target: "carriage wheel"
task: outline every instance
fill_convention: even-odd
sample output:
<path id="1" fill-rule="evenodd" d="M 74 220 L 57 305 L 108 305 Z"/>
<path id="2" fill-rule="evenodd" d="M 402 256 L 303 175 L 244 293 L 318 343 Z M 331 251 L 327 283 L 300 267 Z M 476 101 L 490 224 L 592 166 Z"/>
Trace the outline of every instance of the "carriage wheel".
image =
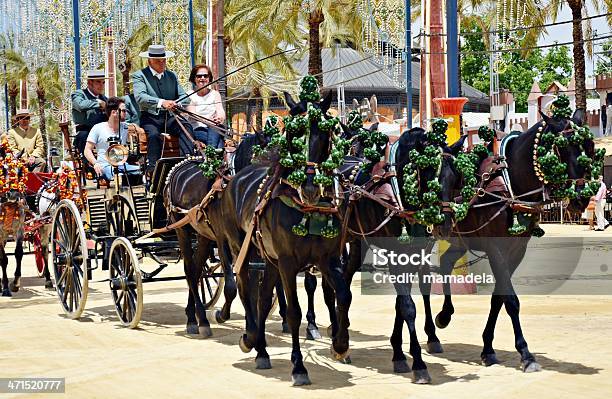
<path id="1" fill-rule="evenodd" d="M 85 232 L 78 209 L 73 201 L 65 199 L 60 202 L 54 212 L 51 232 L 52 266 L 51 276 L 64 312 L 72 319 L 78 319 L 83 312 L 88 293 L 88 268 L 89 264 Z"/>
<path id="2" fill-rule="evenodd" d="M 130 242 L 125 237 L 119 237 L 113 241 L 110 251 L 109 260 L 110 282 L 111 294 L 117 315 L 124 326 L 131 328 L 136 328 L 140 320 L 143 308 L 143 294 L 142 277 L 136 253 Z"/>
<path id="3" fill-rule="evenodd" d="M 224 285 L 224 277 L 219 277 L 213 276 L 213 273 L 217 273 L 222 272 L 222 266 L 220 262 L 214 263 L 210 262 L 207 260 L 203 268 L 199 283 L 199 293 L 206 309 L 211 309 L 219 299 L 223 291 Z M 205 301 L 208 297 L 209 301 Z"/>
<path id="4" fill-rule="evenodd" d="M 128 199 L 121 195 L 117 195 L 106 205 L 107 223 L 108 231 L 110 235 L 124 237 L 135 236 L 139 234 L 140 230 L 137 215 Z"/>

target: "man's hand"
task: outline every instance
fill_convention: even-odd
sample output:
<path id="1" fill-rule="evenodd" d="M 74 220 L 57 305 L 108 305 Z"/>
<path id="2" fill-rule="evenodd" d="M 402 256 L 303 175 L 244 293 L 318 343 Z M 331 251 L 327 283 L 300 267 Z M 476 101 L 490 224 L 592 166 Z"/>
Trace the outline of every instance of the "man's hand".
<path id="1" fill-rule="evenodd" d="M 222 124 L 222 122 L 221 118 L 217 117 L 218 116 L 214 116 L 210 119 L 215 122 L 214 123 L 218 125 Z"/>
<path id="2" fill-rule="evenodd" d="M 95 163 L 93 166 L 95 171 L 98 176 L 102 176 L 103 170 L 102 165 L 99 163 Z"/>
<path id="3" fill-rule="evenodd" d="M 106 107 L 106 102 L 102 100 L 98 100 L 100 107 L 100 109 L 104 111 Z"/>
<path id="4" fill-rule="evenodd" d="M 167 110 L 173 110 L 177 105 L 177 103 L 175 101 L 171 100 L 164 100 L 162 103 L 162 107 Z"/>
<path id="5" fill-rule="evenodd" d="M 29 156 L 28 161 L 29 164 L 31 165 L 35 163 L 36 162 L 36 158 L 33 156 Z"/>

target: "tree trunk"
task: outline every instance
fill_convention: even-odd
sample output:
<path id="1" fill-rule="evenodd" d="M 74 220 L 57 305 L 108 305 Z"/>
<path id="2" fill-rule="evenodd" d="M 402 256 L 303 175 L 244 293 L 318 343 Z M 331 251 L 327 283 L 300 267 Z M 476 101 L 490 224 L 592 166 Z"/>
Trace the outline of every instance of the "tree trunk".
<path id="1" fill-rule="evenodd" d="M 129 50 L 126 48 L 124 51 L 125 55 L 125 59 L 124 66 L 125 64 L 125 69 L 121 71 L 122 75 L 123 93 L 125 95 L 127 95 L 131 93 L 129 80 L 130 82 L 130 76 L 132 64 L 130 58 Z"/>
<path id="2" fill-rule="evenodd" d="M 21 97 L 20 108 L 23 109 L 27 109 L 28 107 L 28 95 L 27 82 L 25 78 L 21 80 Z"/>
<path id="3" fill-rule="evenodd" d="M 308 73 L 315 76 L 318 82 L 320 87 L 323 87 L 322 65 L 320 35 L 320 25 L 324 20 L 324 16 L 321 8 L 318 8 L 310 12 L 309 17 L 309 52 Z"/>
<path id="4" fill-rule="evenodd" d="M 40 83 L 37 83 L 37 87 L 36 91 L 38 102 L 39 124 L 39 128 L 43 138 L 46 137 L 46 126 L 45 107 L 46 101 L 44 88 L 40 86 Z"/>
<path id="5" fill-rule="evenodd" d="M 17 108 L 17 98 L 19 94 L 19 88 L 15 82 L 9 82 L 8 90 L 9 98 L 9 104 L 11 116 L 15 116 Z"/>
<path id="6" fill-rule="evenodd" d="M 253 87 L 253 95 L 255 98 L 255 112 L 256 116 L 255 127 L 254 131 L 263 131 L 263 100 L 259 97 L 261 97 L 261 93 L 259 87 Z"/>
<path id="7" fill-rule="evenodd" d="M 585 58 L 582 27 L 581 23 L 582 15 L 582 0 L 568 0 L 568 4 L 572 11 L 573 27 L 573 48 L 574 70 L 575 85 L 576 109 L 581 109 L 586 110 Z"/>

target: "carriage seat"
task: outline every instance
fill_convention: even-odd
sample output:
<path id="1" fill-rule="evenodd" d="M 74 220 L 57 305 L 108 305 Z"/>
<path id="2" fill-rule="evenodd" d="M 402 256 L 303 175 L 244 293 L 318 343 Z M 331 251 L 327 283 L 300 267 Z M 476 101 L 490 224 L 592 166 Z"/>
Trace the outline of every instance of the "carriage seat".
<path id="1" fill-rule="evenodd" d="M 162 158 L 180 157 L 179 138 L 177 137 L 166 134 L 161 135 L 163 141 L 162 148 Z M 147 134 L 143 131 L 139 131 L 138 136 L 139 148 L 140 154 L 145 155 L 147 154 L 148 142 L 148 138 Z"/>

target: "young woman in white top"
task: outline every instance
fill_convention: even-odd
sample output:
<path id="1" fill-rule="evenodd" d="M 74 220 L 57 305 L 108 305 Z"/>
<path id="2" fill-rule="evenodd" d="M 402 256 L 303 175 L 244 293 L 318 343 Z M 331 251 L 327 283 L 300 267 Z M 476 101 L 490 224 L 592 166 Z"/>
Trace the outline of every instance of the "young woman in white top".
<path id="1" fill-rule="evenodd" d="M 198 121 L 192 121 L 192 126 L 194 130 L 194 138 L 203 143 L 218 148 L 222 148 L 224 144 L 223 136 L 208 127 L 215 124 L 220 125 L 225 122 L 226 116 L 219 92 L 213 89 L 209 86 L 199 91 L 195 94 L 191 96 L 191 104 L 186 108 L 191 112 L 196 113 L 210 120 L 212 122 L 205 123 Z M 213 78 L 210 67 L 204 64 L 198 64 L 191 71 L 189 80 L 192 84 L 195 91 L 207 85 Z"/>

